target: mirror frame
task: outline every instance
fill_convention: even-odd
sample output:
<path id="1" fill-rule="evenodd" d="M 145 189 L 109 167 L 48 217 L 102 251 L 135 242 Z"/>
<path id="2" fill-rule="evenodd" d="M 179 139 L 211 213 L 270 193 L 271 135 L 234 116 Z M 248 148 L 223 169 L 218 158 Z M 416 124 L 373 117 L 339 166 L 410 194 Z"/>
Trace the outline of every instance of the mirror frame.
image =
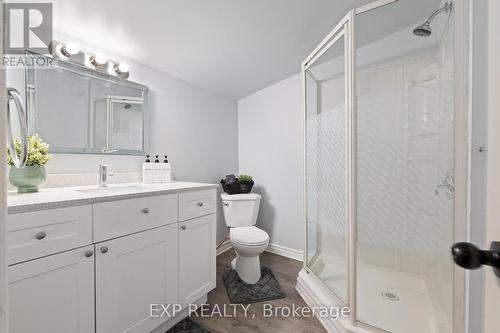
<path id="1" fill-rule="evenodd" d="M 94 70 L 78 64 L 54 57 L 45 55 L 30 51 L 27 51 L 25 55 L 25 74 L 26 104 L 29 133 L 32 134 L 36 133 L 36 120 L 38 116 L 38 112 L 36 104 L 36 79 L 37 61 L 33 59 L 43 58 L 43 64 L 51 63 L 51 67 L 61 69 L 73 73 L 127 87 L 137 89 L 142 91 L 143 99 L 143 121 L 142 150 L 126 149 L 100 149 L 89 147 L 80 148 L 72 147 L 58 147 L 49 143 L 50 147 L 48 152 L 59 154 L 94 154 L 117 155 L 131 155 L 142 156 L 146 155 L 150 147 L 150 121 L 149 98 L 149 87 L 138 83 L 102 72 Z"/>

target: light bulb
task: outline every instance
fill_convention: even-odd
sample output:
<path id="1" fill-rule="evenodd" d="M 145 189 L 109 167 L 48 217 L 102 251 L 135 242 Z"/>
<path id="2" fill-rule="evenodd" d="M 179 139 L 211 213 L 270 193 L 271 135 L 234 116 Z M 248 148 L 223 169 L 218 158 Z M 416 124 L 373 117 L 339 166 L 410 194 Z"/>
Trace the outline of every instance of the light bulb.
<path id="1" fill-rule="evenodd" d="M 125 73 L 129 72 L 129 66 L 128 64 L 124 62 L 120 62 L 117 68 L 118 69 L 117 72 L 118 74 Z"/>
<path id="2" fill-rule="evenodd" d="M 89 60 L 91 64 L 97 67 L 97 66 L 106 64 L 108 60 L 106 55 L 102 54 L 103 53 L 99 53 L 94 56 L 91 56 Z"/>
<path id="3" fill-rule="evenodd" d="M 77 44 L 73 42 L 68 42 L 70 43 L 66 43 L 61 49 L 61 53 L 65 56 L 68 57 L 72 55 L 78 54 L 80 51 L 80 50 Z"/>

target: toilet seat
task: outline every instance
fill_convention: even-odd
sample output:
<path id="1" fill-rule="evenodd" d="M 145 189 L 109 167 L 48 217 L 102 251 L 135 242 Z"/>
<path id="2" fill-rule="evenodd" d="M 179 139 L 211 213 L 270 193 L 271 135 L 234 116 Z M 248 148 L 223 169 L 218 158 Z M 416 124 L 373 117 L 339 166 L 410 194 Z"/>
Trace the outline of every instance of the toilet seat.
<path id="1" fill-rule="evenodd" d="M 259 246 L 267 244 L 269 240 L 269 235 L 264 231 L 254 226 L 248 226 L 244 227 L 238 227 L 230 229 L 230 240 L 235 243 L 245 246 Z"/>

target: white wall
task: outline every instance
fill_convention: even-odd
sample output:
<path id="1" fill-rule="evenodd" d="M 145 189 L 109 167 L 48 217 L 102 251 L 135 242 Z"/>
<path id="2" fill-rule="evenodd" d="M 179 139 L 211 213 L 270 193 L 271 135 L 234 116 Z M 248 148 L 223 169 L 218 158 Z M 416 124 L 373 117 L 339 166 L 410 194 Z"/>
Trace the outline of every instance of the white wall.
<path id="1" fill-rule="evenodd" d="M 302 251 L 304 244 L 304 225 L 302 219 L 302 137 L 300 99 L 300 75 L 295 75 L 238 101 L 239 161 L 239 167 L 240 173 L 247 173 L 254 176 L 255 186 L 255 191 L 263 196 L 257 224 L 269 233 L 271 239 L 271 243 L 293 249 Z"/>

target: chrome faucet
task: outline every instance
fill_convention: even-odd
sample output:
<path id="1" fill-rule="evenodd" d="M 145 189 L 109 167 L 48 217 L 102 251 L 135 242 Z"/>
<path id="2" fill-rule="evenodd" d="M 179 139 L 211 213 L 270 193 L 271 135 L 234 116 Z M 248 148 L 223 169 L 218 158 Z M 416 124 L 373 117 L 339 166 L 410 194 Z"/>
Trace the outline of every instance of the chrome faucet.
<path id="1" fill-rule="evenodd" d="M 107 185 L 107 180 L 108 176 L 113 176 L 114 174 L 115 173 L 109 170 L 107 165 L 105 164 L 100 164 L 99 167 L 99 186 L 102 187 L 106 187 Z"/>

